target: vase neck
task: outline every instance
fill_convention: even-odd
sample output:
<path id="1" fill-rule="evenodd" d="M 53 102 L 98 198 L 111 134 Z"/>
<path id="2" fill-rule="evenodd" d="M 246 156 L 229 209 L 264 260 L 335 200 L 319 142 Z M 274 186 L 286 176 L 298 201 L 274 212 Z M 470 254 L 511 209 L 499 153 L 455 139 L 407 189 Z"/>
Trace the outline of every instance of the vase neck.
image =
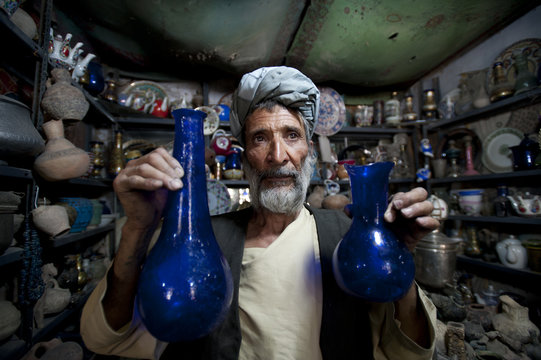
<path id="1" fill-rule="evenodd" d="M 43 124 L 43 130 L 48 141 L 49 140 L 59 138 L 63 138 L 64 136 L 64 130 L 63 121 L 61 120 L 49 120 Z"/>
<path id="2" fill-rule="evenodd" d="M 195 221 L 199 222 L 207 218 L 210 220 L 210 215 L 208 210 L 205 165 L 205 157 L 203 127 L 203 120 L 206 114 L 200 111 L 188 109 L 178 109 L 172 112 L 175 119 L 175 135 L 173 155 L 180 163 L 184 171 L 184 177 L 182 178 L 183 188 L 170 194 L 166 208 L 167 210 L 165 221 L 178 221 L 181 214 L 182 227 L 187 226 L 191 226 Z"/>
<path id="3" fill-rule="evenodd" d="M 389 177 L 390 172 L 394 165 L 392 162 L 379 162 L 363 166 L 345 165 L 349 175 L 350 179 L 353 204 L 353 214 L 354 220 L 362 220 L 366 222 L 375 222 L 377 225 L 382 223 L 387 204 Z"/>

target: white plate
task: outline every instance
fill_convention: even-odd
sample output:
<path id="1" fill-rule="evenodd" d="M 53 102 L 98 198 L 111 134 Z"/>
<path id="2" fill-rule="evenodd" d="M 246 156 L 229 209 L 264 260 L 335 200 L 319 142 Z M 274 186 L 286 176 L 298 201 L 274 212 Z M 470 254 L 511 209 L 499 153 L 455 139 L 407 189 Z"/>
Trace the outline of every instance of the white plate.
<path id="1" fill-rule="evenodd" d="M 509 147 L 517 145 L 520 143 L 523 137 L 523 133 L 515 128 L 501 128 L 488 135 L 486 139 L 483 142 L 483 151 L 482 162 L 485 167 L 492 172 L 497 173 L 511 172 L 513 169 L 512 155 Z"/>
<path id="2" fill-rule="evenodd" d="M 202 111 L 206 113 L 207 115 L 204 120 L 203 129 L 204 135 L 211 135 L 218 129 L 220 122 L 219 117 L 214 108 L 207 106 L 201 106 L 194 109 L 197 110 Z"/>
<path id="3" fill-rule="evenodd" d="M 345 104 L 340 94 L 331 88 L 327 87 L 320 87 L 320 105 L 318 121 L 315 128 L 314 132 L 319 135 L 326 136 L 331 136 L 340 131 L 346 121 L 346 109 Z"/>
<path id="4" fill-rule="evenodd" d="M 207 186 L 208 204 L 210 215 L 218 215 L 224 213 L 229 212 L 231 207 L 231 199 L 227 187 L 222 183 L 218 181 L 207 180 Z"/>

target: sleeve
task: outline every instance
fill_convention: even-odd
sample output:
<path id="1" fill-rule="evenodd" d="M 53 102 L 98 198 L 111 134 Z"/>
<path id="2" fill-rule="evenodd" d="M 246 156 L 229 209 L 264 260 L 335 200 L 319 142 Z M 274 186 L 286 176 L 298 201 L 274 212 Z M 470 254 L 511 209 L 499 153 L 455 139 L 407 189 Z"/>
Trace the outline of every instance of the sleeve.
<path id="1" fill-rule="evenodd" d="M 107 287 L 107 276 L 104 276 L 92 293 L 86 303 L 82 312 L 80 330 L 81 335 L 85 344 L 90 350 L 99 354 L 108 355 L 114 355 L 131 358 L 152 359 L 159 359 L 168 344 L 159 341 L 148 332 L 142 323 L 137 313 L 135 311 L 132 321 L 117 331 L 113 330 L 107 322 L 102 304 L 102 300 L 105 294 Z"/>
<path id="2" fill-rule="evenodd" d="M 417 287 L 418 295 L 428 322 L 430 341 L 430 348 L 424 348 L 420 346 L 403 333 L 400 328 L 400 322 L 395 319 L 394 315 L 395 309 L 393 303 L 381 303 L 373 304 L 369 313 L 372 331 L 373 354 L 375 360 L 420 360 L 424 359 L 428 360 L 432 359 L 435 343 L 436 308 L 433 304 L 419 287 Z"/>

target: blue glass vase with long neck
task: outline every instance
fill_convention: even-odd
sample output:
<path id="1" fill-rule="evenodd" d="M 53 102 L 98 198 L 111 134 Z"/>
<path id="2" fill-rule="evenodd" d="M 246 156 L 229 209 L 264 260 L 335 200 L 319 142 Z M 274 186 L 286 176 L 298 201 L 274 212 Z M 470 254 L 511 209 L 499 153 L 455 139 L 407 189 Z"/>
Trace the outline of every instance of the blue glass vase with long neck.
<path id="1" fill-rule="evenodd" d="M 409 289 L 414 279 L 415 269 L 413 258 L 406 246 L 396 238 L 395 234 L 388 228 L 383 217 L 387 207 L 388 199 L 389 174 L 395 164 L 391 162 L 379 162 L 363 166 L 345 165 L 350 179 L 353 204 L 351 208 L 353 221 L 350 228 L 337 246 L 333 255 L 333 267 L 335 278 L 342 289 L 351 294 L 369 301 L 378 302 L 388 302 L 397 300 L 404 296 Z"/>
<path id="2" fill-rule="evenodd" d="M 233 285 L 230 269 L 217 243 L 212 227 L 208 205 L 205 166 L 203 126 L 204 112 L 188 109 L 178 109 L 172 112 L 175 119 L 175 134 L 173 156 L 179 161 L 185 172 L 182 189 L 169 192 L 164 211 L 164 218 L 161 232 L 157 241 L 145 261 L 139 281 L 136 299 L 138 310 L 144 324 L 151 334 L 159 340 L 170 342 L 195 340 L 208 334 L 224 320 L 232 301 Z"/>

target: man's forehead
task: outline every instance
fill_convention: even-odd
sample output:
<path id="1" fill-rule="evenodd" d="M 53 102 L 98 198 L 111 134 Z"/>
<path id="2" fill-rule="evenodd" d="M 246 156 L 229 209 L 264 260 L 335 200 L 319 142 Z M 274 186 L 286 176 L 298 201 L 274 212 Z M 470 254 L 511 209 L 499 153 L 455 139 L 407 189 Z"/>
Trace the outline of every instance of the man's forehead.
<path id="1" fill-rule="evenodd" d="M 302 121 L 296 113 L 280 107 L 275 107 L 271 110 L 262 108 L 263 109 L 258 109 L 248 116 L 246 123 L 246 129 L 263 126 L 271 127 L 284 126 L 296 126 L 302 129 L 304 128 Z"/>

